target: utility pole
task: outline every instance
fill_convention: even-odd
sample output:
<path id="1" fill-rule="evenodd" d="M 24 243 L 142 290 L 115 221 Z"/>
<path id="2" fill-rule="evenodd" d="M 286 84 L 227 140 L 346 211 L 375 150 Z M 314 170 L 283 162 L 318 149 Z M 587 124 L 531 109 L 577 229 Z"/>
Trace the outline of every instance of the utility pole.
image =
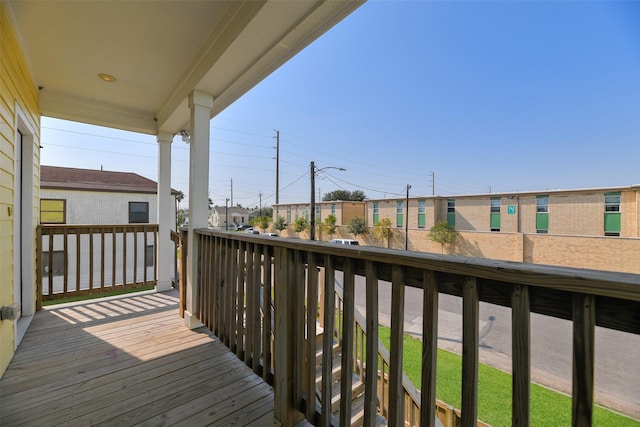
<path id="1" fill-rule="evenodd" d="M 337 167 L 329 166 L 318 169 L 316 169 L 314 161 L 310 161 L 310 180 L 311 184 L 310 201 L 310 240 L 315 240 L 315 233 L 316 213 L 315 190 L 315 177 L 316 173 L 323 171 L 327 169 L 336 169 L 342 171 L 346 171 L 346 169 L 341 167 Z"/>
<path id="2" fill-rule="evenodd" d="M 276 139 L 276 184 L 275 201 L 276 205 L 279 204 L 279 144 L 280 146 L 279 131 L 275 129 L 276 135 L 275 137 Z"/>
<path id="3" fill-rule="evenodd" d="M 259 196 L 259 201 L 260 199 L 259 206 L 259 216 L 262 216 L 262 194 L 260 191 Z"/>
<path id="4" fill-rule="evenodd" d="M 232 208 L 234 206 L 233 199 L 233 180 L 231 177 L 230 184 L 230 198 Z"/>
<path id="5" fill-rule="evenodd" d="M 226 198 L 225 201 L 225 231 L 228 231 L 229 222 L 228 219 L 229 217 L 228 212 L 228 208 L 229 198 Z"/>
<path id="6" fill-rule="evenodd" d="M 432 191 L 432 195 L 435 195 L 435 172 L 431 171 L 431 177 Z"/>
<path id="7" fill-rule="evenodd" d="M 316 220 L 315 215 L 315 165 L 314 161 L 310 161 L 310 173 L 311 191 L 310 212 L 310 240 L 315 240 L 315 224 Z"/>
<path id="8" fill-rule="evenodd" d="M 405 220 L 405 250 L 408 250 L 408 228 L 409 214 L 408 216 L 409 208 L 409 191 L 411 187 L 411 185 L 407 184 L 406 189 L 406 204 L 405 213 L 406 211 Z"/>

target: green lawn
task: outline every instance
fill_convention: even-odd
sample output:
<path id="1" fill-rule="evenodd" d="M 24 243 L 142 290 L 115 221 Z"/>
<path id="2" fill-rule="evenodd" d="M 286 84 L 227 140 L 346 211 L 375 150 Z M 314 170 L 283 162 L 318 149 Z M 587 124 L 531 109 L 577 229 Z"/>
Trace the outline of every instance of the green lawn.
<path id="1" fill-rule="evenodd" d="M 486 365 L 479 365 L 479 380 L 478 413 L 481 420 L 497 427 L 511 425 L 511 375 Z M 537 385 L 531 384 L 531 426 L 571 426 L 571 399 L 567 396 Z M 461 408 L 461 357 L 456 354 L 438 349 L 436 394 L 437 398 L 457 408 Z M 405 335 L 404 342 L 404 370 L 414 385 L 419 386 L 421 379 L 421 361 L 422 341 Z M 640 426 L 640 422 L 620 415 L 600 407 L 595 407 L 593 426 Z M 382 343 L 389 348 L 390 342 L 390 328 L 380 327 L 379 336 Z"/>

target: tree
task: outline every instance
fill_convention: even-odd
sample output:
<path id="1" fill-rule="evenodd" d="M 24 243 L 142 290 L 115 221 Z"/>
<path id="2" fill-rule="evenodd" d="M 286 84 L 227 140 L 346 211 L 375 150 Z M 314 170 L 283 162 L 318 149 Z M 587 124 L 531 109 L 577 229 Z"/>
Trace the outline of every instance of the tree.
<path id="1" fill-rule="evenodd" d="M 279 231 L 281 231 L 287 228 L 287 225 L 284 217 L 278 215 L 274 223 L 274 228 Z"/>
<path id="2" fill-rule="evenodd" d="M 297 233 L 304 231 L 309 228 L 309 222 L 304 216 L 300 216 L 302 217 L 297 218 L 294 223 L 294 231 Z"/>
<path id="3" fill-rule="evenodd" d="M 327 193 L 326 192 L 322 199 L 324 201 L 363 201 L 366 197 L 363 191 L 359 190 L 354 190 L 356 191 L 351 192 L 347 190 L 335 190 L 335 191 Z"/>
<path id="4" fill-rule="evenodd" d="M 458 236 L 458 234 L 454 227 L 446 221 L 442 220 L 436 223 L 430 230 L 428 237 L 435 242 L 439 243 L 441 246 L 441 250 L 443 251 L 445 245 L 454 243 Z"/>
<path id="5" fill-rule="evenodd" d="M 336 216 L 332 214 L 329 214 L 324 220 L 321 225 L 323 233 L 326 233 L 329 237 L 333 236 L 336 232 Z"/>
<path id="6" fill-rule="evenodd" d="M 268 227 L 270 222 L 271 222 L 271 217 L 265 215 L 261 216 L 260 216 L 255 219 L 254 224 L 264 232 Z"/>
<path id="7" fill-rule="evenodd" d="M 374 236 L 380 240 L 386 241 L 386 246 L 389 247 L 389 240 L 393 234 L 393 230 L 391 227 L 392 224 L 390 218 L 381 218 L 374 226 Z"/>
<path id="8" fill-rule="evenodd" d="M 368 228 L 365 223 L 364 219 L 360 217 L 353 217 L 350 221 L 346 226 L 347 231 L 354 235 L 354 238 L 357 238 L 358 235 L 362 235 L 368 233 Z"/>

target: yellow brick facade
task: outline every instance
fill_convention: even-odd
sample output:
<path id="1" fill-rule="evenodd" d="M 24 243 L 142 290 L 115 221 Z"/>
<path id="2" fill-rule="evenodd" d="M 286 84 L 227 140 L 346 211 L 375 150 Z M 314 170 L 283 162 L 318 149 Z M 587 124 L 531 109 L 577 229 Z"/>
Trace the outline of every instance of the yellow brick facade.
<path id="1" fill-rule="evenodd" d="M 16 162 L 17 150 L 30 155 L 23 159 L 23 169 L 30 172 L 23 179 L 22 194 L 30 199 L 22 203 L 32 211 L 21 216 L 25 222 L 23 226 L 32 232 L 27 235 L 33 235 L 38 217 L 39 201 L 39 117 L 36 87 L 29 73 L 26 62 L 21 52 L 13 29 L 3 4 L 0 1 L 0 306 L 10 305 L 15 301 L 14 284 L 14 259 L 15 255 L 14 246 L 17 239 L 14 232 L 15 214 L 21 212 L 15 204 L 17 180 Z M 0 376 L 4 372 L 13 355 L 16 341 L 14 321 L 4 320 L 0 322 Z M 24 129 L 30 129 L 31 133 L 23 137 L 22 144 L 30 145 L 23 149 L 17 142 L 17 130 L 25 133 Z M 27 310 L 32 310 L 35 301 L 22 301 Z M 31 258 L 26 261 L 27 265 L 34 265 L 35 253 L 25 254 Z M 28 248 L 35 248 L 35 241 L 26 243 Z M 28 283 L 33 287 L 35 292 L 35 283 Z"/>

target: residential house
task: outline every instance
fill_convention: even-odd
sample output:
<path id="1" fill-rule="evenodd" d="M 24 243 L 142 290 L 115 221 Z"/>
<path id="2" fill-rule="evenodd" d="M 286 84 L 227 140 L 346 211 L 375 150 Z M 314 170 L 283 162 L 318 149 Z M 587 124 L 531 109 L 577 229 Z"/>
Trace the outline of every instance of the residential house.
<path id="1" fill-rule="evenodd" d="M 113 245 L 121 249 L 125 243 L 128 257 L 124 261 L 127 265 L 126 282 L 133 281 L 134 263 L 136 266 L 136 278 L 154 277 L 155 261 L 155 242 L 158 237 L 155 232 L 132 231 L 128 236 L 118 235 L 115 240 L 107 239 L 102 248 L 100 232 L 108 225 L 131 224 L 158 224 L 157 182 L 134 173 L 71 168 L 41 165 L 40 190 L 40 224 L 55 225 L 93 225 L 96 235 L 84 237 L 84 247 L 88 244 L 88 238 L 92 239 L 96 252 L 112 253 Z M 80 289 L 87 289 L 90 284 L 88 267 L 76 272 L 77 267 L 69 261 L 75 259 L 76 241 L 74 236 L 67 240 L 67 255 L 65 259 L 63 236 L 52 237 L 44 235 L 42 243 L 44 248 L 49 248 L 48 238 L 55 238 L 50 259 L 48 250 L 43 250 L 44 267 L 45 275 L 51 268 L 53 272 L 53 291 L 60 291 L 63 286 L 64 277 L 63 272 L 67 271 L 67 282 L 76 284 L 76 275 L 81 274 Z M 124 259 L 118 255 L 116 259 L 97 253 L 93 260 L 93 278 L 97 283 L 100 273 L 99 268 L 103 262 L 106 273 L 103 280 L 107 283 L 118 283 L 122 280 L 113 278 L 111 264 L 115 262 L 120 269 Z M 179 192 L 172 190 L 171 229 L 175 231 L 175 197 Z M 175 280 L 174 266 L 170 265 L 170 280 Z M 42 293 L 50 296 L 46 285 Z M 171 257 L 176 256 L 171 249 Z M 63 265 L 66 258 L 68 266 Z"/>
<path id="2" fill-rule="evenodd" d="M 220 229 L 231 229 L 235 230 L 239 226 L 248 224 L 250 218 L 251 210 L 239 207 L 226 207 L 214 206 L 211 210 L 209 216 L 209 227 Z"/>

